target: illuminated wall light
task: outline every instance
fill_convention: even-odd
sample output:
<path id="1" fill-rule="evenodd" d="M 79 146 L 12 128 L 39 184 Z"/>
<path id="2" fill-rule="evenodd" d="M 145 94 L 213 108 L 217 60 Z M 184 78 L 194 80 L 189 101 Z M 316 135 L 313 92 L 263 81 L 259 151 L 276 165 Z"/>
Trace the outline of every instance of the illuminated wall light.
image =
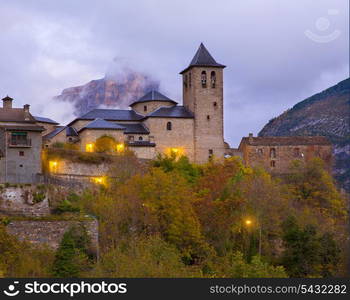
<path id="1" fill-rule="evenodd" d="M 117 147 L 117 152 L 123 152 L 125 149 L 125 147 L 123 143 L 119 143 L 118 145 L 117 143 L 116 149 Z"/>
<path id="2" fill-rule="evenodd" d="M 169 155 L 181 156 L 184 155 L 184 149 L 180 147 L 173 147 L 175 148 L 170 148 L 166 151 L 168 154 Z"/>
<path id="3" fill-rule="evenodd" d="M 49 161 L 49 171 L 52 173 L 57 173 L 58 168 L 58 164 L 57 161 Z"/>
<path id="4" fill-rule="evenodd" d="M 94 144 L 90 143 L 87 143 L 85 149 L 86 147 L 86 152 L 93 152 L 94 150 Z"/>
<path id="5" fill-rule="evenodd" d="M 105 177 L 93 177 L 92 176 L 91 181 L 96 184 L 104 185 L 106 184 L 106 180 Z"/>

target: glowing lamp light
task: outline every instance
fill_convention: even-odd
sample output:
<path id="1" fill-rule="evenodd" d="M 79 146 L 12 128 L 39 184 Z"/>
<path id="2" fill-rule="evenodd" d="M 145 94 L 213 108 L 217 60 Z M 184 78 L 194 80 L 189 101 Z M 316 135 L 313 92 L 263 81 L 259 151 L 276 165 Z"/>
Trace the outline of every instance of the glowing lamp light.
<path id="1" fill-rule="evenodd" d="M 101 185 L 105 185 L 105 178 L 103 177 L 92 177 L 91 180 L 93 183 L 99 184 Z"/>
<path id="2" fill-rule="evenodd" d="M 53 173 L 56 173 L 57 171 L 58 165 L 57 161 L 49 161 L 49 171 Z"/>
<path id="3" fill-rule="evenodd" d="M 180 156 L 184 154 L 184 150 L 185 149 L 181 148 L 173 147 L 175 148 L 170 148 L 168 149 L 168 153 L 171 155 Z"/>
<path id="4" fill-rule="evenodd" d="M 93 152 L 94 148 L 94 145 L 92 143 L 88 143 L 87 145 L 86 143 L 86 152 Z"/>
<path id="5" fill-rule="evenodd" d="M 117 147 L 117 152 L 123 152 L 125 148 L 124 144 L 122 143 L 118 144 L 117 143 L 116 149 Z"/>
<path id="6" fill-rule="evenodd" d="M 252 224 L 252 221 L 248 219 L 245 221 L 245 223 L 248 227 L 249 226 Z"/>

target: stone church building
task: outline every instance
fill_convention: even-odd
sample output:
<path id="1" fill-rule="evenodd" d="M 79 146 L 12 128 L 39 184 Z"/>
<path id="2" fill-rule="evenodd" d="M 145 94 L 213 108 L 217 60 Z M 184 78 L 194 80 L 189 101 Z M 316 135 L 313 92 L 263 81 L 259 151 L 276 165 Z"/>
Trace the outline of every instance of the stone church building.
<path id="1" fill-rule="evenodd" d="M 202 43 L 189 65 L 181 72 L 183 83 L 183 105 L 179 105 L 176 101 L 156 91 L 151 91 L 136 101 L 130 104 L 131 110 L 101 109 L 95 109 L 72 121 L 66 126 L 58 127 L 44 136 L 44 143 L 47 147 L 57 142 L 71 142 L 78 143 L 82 151 L 94 151 L 94 146 L 96 139 L 104 135 L 114 137 L 121 149 L 125 146 L 134 151 L 139 158 L 150 159 L 155 157 L 159 153 L 173 153 L 187 155 L 192 162 L 201 163 L 207 162 L 210 157 L 223 158 L 228 147 L 224 142 L 223 131 L 223 70 L 225 66 L 216 62 Z"/>

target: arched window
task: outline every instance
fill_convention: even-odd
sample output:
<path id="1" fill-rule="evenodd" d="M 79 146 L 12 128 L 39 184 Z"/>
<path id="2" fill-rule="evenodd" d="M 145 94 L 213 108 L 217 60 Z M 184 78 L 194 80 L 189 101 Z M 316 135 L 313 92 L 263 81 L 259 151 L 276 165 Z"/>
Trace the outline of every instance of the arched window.
<path id="1" fill-rule="evenodd" d="M 276 158 L 276 149 L 275 148 L 271 148 L 270 151 L 270 158 Z"/>
<path id="2" fill-rule="evenodd" d="M 207 76 L 206 71 L 202 71 L 201 76 L 201 81 L 202 87 L 206 87 L 207 81 Z"/>
<path id="3" fill-rule="evenodd" d="M 191 71 L 189 74 L 189 86 L 190 88 L 192 83 L 191 76 L 192 78 L 191 73 Z"/>
<path id="4" fill-rule="evenodd" d="M 276 162 L 275 161 L 271 161 L 270 164 L 271 167 L 274 168 L 276 167 Z"/>
<path id="5" fill-rule="evenodd" d="M 144 108 L 144 112 L 147 112 L 147 106 L 145 104 Z"/>
<path id="6" fill-rule="evenodd" d="M 166 129 L 170 131 L 171 129 L 172 131 L 172 123 L 171 122 L 167 122 Z"/>
<path id="7" fill-rule="evenodd" d="M 207 115 L 207 120 L 210 120 L 210 115 Z"/>
<path id="8" fill-rule="evenodd" d="M 184 80 L 183 84 L 184 82 L 184 87 L 187 88 L 187 79 L 188 81 L 187 77 L 187 73 L 184 77 Z"/>
<path id="9" fill-rule="evenodd" d="M 214 88 L 215 88 L 216 84 L 216 75 L 215 71 L 212 71 L 211 74 L 211 87 Z"/>
<path id="10" fill-rule="evenodd" d="M 217 102 L 213 102 L 213 105 L 216 109 L 217 105 Z"/>

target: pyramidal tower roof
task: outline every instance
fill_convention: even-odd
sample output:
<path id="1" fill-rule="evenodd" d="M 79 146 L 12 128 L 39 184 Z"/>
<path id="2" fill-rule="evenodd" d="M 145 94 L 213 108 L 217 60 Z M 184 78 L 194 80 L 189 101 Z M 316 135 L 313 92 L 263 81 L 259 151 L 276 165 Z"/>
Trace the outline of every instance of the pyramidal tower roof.
<path id="1" fill-rule="evenodd" d="M 220 64 L 216 62 L 216 61 L 209 52 L 206 48 L 203 43 L 201 43 L 196 53 L 190 63 L 188 67 L 181 72 L 179 73 L 181 74 L 188 70 L 190 68 L 195 66 L 206 67 L 214 67 L 225 68 L 225 65 Z"/>

